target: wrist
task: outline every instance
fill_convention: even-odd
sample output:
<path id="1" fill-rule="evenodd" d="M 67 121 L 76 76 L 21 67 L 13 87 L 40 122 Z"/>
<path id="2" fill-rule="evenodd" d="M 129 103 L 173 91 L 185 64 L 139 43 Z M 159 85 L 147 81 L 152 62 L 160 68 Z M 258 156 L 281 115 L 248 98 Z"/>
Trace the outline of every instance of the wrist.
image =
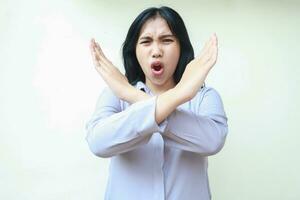
<path id="1" fill-rule="evenodd" d="M 126 93 L 124 100 L 130 103 L 130 104 L 140 101 L 145 100 L 150 98 L 150 95 L 149 95 L 144 92 L 143 92 L 140 90 L 131 85 L 129 86 L 128 86 L 125 93 Z"/>
<path id="2" fill-rule="evenodd" d="M 179 105 L 184 103 L 192 99 L 192 95 L 190 91 L 190 90 L 187 89 L 181 86 L 179 82 L 174 88 L 172 88 L 173 91 L 172 92 L 175 98 L 177 98 L 177 100 L 179 103 Z"/>

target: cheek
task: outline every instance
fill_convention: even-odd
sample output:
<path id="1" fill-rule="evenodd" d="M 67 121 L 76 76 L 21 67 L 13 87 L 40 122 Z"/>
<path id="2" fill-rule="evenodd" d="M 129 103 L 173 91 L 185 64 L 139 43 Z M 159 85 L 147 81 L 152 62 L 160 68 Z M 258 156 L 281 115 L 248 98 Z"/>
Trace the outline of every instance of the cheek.
<path id="1" fill-rule="evenodd" d="M 145 53 L 145 49 L 137 47 L 136 50 L 136 55 L 137 59 L 141 66 L 145 61 L 145 56 L 146 58 Z"/>
<path id="2" fill-rule="evenodd" d="M 176 47 L 171 47 L 173 48 L 170 48 L 168 52 L 169 52 L 168 59 L 170 60 L 170 64 L 176 68 L 177 64 L 179 60 L 180 54 L 180 49 Z"/>
<path id="3" fill-rule="evenodd" d="M 142 70 L 146 75 L 147 64 L 147 60 L 146 53 L 144 48 L 138 48 L 137 46 L 136 50 L 135 54 L 136 53 L 137 60 L 142 69 Z"/>

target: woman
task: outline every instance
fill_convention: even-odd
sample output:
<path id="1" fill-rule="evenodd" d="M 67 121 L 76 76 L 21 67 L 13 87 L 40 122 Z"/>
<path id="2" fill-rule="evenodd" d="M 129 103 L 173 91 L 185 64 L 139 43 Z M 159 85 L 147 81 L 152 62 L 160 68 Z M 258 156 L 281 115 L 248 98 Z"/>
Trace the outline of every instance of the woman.
<path id="1" fill-rule="evenodd" d="M 183 21 L 177 12 L 168 7 L 148 8 L 136 17 L 130 28 L 123 46 L 123 56 L 126 75 L 125 77 L 105 56 L 98 43 L 92 39 L 90 47 L 96 69 L 108 86 L 102 92 L 98 100 L 95 111 L 91 118 L 86 125 L 87 134 L 86 139 L 92 152 L 99 157 L 111 157 L 109 176 L 106 192 L 105 199 L 116 200 L 164 200 L 206 200 L 211 199 L 207 169 L 207 156 L 215 154 L 220 151 L 224 144 L 227 133 L 227 119 L 220 96 L 213 88 L 204 86 L 204 80 L 217 59 L 217 36 L 213 34 L 198 57 L 194 58 L 194 53 Z"/>

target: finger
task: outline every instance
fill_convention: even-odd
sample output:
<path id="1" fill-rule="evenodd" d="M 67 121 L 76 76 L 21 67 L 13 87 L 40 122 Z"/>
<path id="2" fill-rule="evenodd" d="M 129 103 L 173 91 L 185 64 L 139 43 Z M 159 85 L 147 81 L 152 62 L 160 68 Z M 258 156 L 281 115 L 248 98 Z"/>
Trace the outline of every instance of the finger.
<path id="1" fill-rule="evenodd" d="M 209 61 L 210 64 L 215 64 L 217 59 L 218 51 L 218 50 L 217 46 L 215 46 L 212 53 L 211 57 Z"/>
<path id="2" fill-rule="evenodd" d="M 94 49 L 96 53 L 96 54 L 99 58 L 98 63 L 99 61 L 100 67 L 101 67 L 105 70 L 107 74 L 111 74 L 115 72 L 113 71 L 117 69 L 117 68 L 113 66 L 113 64 L 107 59 L 102 50 L 100 46 L 97 42 L 92 43 L 94 44 Z"/>
<path id="3" fill-rule="evenodd" d="M 218 49 L 216 45 L 211 49 L 210 53 L 210 57 L 205 64 L 206 65 L 209 67 L 212 67 L 216 62 L 218 53 Z"/>
<path id="4" fill-rule="evenodd" d="M 209 62 L 207 61 L 211 58 L 213 51 L 213 44 L 211 43 L 207 50 L 206 49 L 206 53 L 205 51 L 204 54 L 201 58 L 202 62 L 204 63 Z"/>
<path id="5" fill-rule="evenodd" d="M 99 53 L 104 57 L 105 57 L 103 52 L 99 44 L 100 43 L 95 42 L 95 48 L 98 49 Z"/>
<path id="6" fill-rule="evenodd" d="M 218 39 L 216 35 L 215 43 L 216 41 L 216 47 L 215 60 L 217 60 L 219 49 L 218 43 Z"/>
<path id="7" fill-rule="evenodd" d="M 97 60 L 99 60 L 99 56 L 96 54 L 95 47 L 93 40 L 93 38 L 90 43 L 90 47 L 89 45 L 90 49 L 90 50 L 92 57 L 96 57 Z"/>
<path id="8" fill-rule="evenodd" d="M 103 62 L 104 63 L 107 65 L 111 65 L 111 62 L 107 59 L 102 50 L 99 44 L 96 42 L 96 50 L 98 50 L 100 58 Z"/>
<path id="9" fill-rule="evenodd" d="M 208 56 L 208 59 L 211 58 L 211 57 L 216 50 L 217 48 L 218 43 L 216 34 L 214 34 L 216 33 L 212 34 L 209 47 L 208 48 L 207 50 L 208 54 L 207 52 Z"/>
<path id="10" fill-rule="evenodd" d="M 204 50 L 203 48 L 203 52 L 198 59 L 199 64 L 206 65 L 206 64 L 209 60 L 211 58 L 213 45 L 213 38 L 211 35 L 211 38 L 207 41 L 207 45 L 206 46 Z"/>
<path id="11" fill-rule="evenodd" d="M 95 50 L 95 40 L 92 38 L 90 42 L 90 47 L 94 52 Z"/>
<path id="12" fill-rule="evenodd" d="M 213 65 L 215 63 L 217 55 L 218 50 L 216 42 L 215 38 L 214 40 L 213 38 L 211 46 L 209 48 L 204 56 L 203 55 L 202 61 L 204 65 Z"/>
<path id="13" fill-rule="evenodd" d="M 206 51 L 207 53 L 207 50 L 210 44 L 210 40 L 207 40 L 205 43 L 204 47 L 203 48 L 198 56 L 199 57 L 203 56 L 205 53 Z"/>
<path id="14" fill-rule="evenodd" d="M 214 35 L 215 43 L 218 44 L 218 38 L 215 32 Z"/>
<path id="15" fill-rule="evenodd" d="M 94 51 L 93 46 L 92 40 L 91 42 L 90 40 L 89 48 L 91 53 Z"/>
<path id="16" fill-rule="evenodd" d="M 214 33 L 213 39 L 214 45 L 212 57 L 211 59 L 215 62 L 216 62 L 218 54 L 218 39 L 216 33 Z"/>
<path id="17" fill-rule="evenodd" d="M 210 36 L 210 38 L 206 41 L 205 45 L 202 50 L 200 54 L 199 55 L 200 57 L 206 53 L 211 45 L 213 40 L 212 41 L 213 37 L 214 36 Z"/>
<path id="18" fill-rule="evenodd" d="M 96 67 L 96 69 L 99 74 L 106 83 L 107 81 L 109 76 L 107 72 L 104 68 L 100 67 Z"/>
<path id="19" fill-rule="evenodd" d="M 203 49 L 202 54 L 200 54 L 200 55 L 197 60 L 198 60 L 199 64 L 209 67 L 211 67 L 215 61 L 217 56 L 217 38 L 215 33 L 213 34 L 212 34 L 210 38 L 206 43 L 205 47 Z"/>
<path id="20" fill-rule="evenodd" d="M 97 60 L 99 64 L 99 66 L 103 68 L 107 71 L 109 70 L 109 66 L 103 57 L 103 55 L 102 57 L 98 49 L 96 47 L 95 49 L 96 55 L 97 55 L 99 59 Z"/>
<path id="21" fill-rule="evenodd" d="M 106 77 L 107 77 L 108 71 L 107 67 L 104 64 L 101 60 L 99 56 L 99 52 L 97 53 L 95 48 L 96 48 L 95 44 L 95 40 L 93 39 L 92 38 L 90 45 L 90 49 L 92 56 L 93 61 L 95 68 L 99 74 L 100 74 L 103 79 Z"/>
<path id="22" fill-rule="evenodd" d="M 98 45 L 97 47 L 97 43 L 93 40 L 92 41 L 92 49 L 99 63 L 102 67 L 105 67 L 106 63 L 105 62 L 105 58 L 103 52 L 102 53 L 100 46 Z"/>
<path id="23" fill-rule="evenodd" d="M 102 59 L 106 58 L 99 44 L 95 41 L 93 42 L 94 48 L 98 54 L 101 59 L 104 58 Z"/>
<path id="24" fill-rule="evenodd" d="M 113 70 L 114 70 L 115 67 L 112 64 L 105 56 L 102 51 L 99 44 L 96 42 L 97 49 L 96 47 L 95 49 L 96 51 L 99 56 L 100 60 L 99 59 L 100 65 L 105 68 L 106 68 L 107 72 L 109 73 Z"/>
<path id="25" fill-rule="evenodd" d="M 96 42 L 94 42 L 94 49 L 96 53 L 96 54 L 99 58 L 99 61 L 103 63 L 104 64 L 109 64 L 107 61 L 107 59 L 104 54 L 101 48 L 100 49 L 100 45 Z"/>
<path id="26" fill-rule="evenodd" d="M 93 47 L 93 51 L 94 53 L 97 57 L 100 62 L 103 58 L 102 58 L 100 53 L 96 47 Z"/>
<path id="27" fill-rule="evenodd" d="M 98 52 L 96 51 L 94 42 L 93 41 L 92 39 L 91 43 L 90 48 L 93 60 L 95 67 L 101 67 L 103 66 L 103 62 L 102 62 Z"/>
<path id="28" fill-rule="evenodd" d="M 94 61 L 95 68 L 99 73 L 102 72 L 104 73 L 105 71 L 105 74 L 109 74 L 111 70 L 104 64 L 102 64 L 104 63 L 98 60 L 94 59 L 93 61 Z"/>
<path id="29" fill-rule="evenodd" d="M 95 66 L 96 68 L 96 66 L 100 66 L 99 61 L 98 63 L 98 59 L 93 49 L 91 48 L 90 50 L 93 62 Z"/>
<path id="30" fill-rule="evenodd" d="M 91 50 L 91 55 L 95 66 L 100 67 L 100 63 L 99 60 L 100 60 L 95 51 L 92 47 Z"/>
<path id="31" fill-rule="evenodd" d="M 218 40 L 215 32 L 212 37 L 212 41 L 213 45 L 217 45 L 216 46 L 218 45 Z"/>
<path id="32" fill-rule="evenodd" d="M 95 67 L 101 67 L 101 66 L 97 58 L 95 57 L 97 56 L 92 56 L 92 59 Z"/>
<path id="33" fill-rule="evenodd" d="M 99 73 L 105 82 L 107 82 L 107 80 L 108 80 L 112 77 L 111 74 L 112 74 L 111 69 L 107 67 L 107 66 L 100 62 L 99 61 L 100 65 L 96 67 L 97 72 Z"/>

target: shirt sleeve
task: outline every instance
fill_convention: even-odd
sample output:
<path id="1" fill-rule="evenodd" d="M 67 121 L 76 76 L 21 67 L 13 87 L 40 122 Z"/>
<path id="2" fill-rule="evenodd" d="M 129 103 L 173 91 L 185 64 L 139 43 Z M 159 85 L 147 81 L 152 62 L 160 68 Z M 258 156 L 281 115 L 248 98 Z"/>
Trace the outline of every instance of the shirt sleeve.
<path id="1" fill-rule="evenodd" d="M 148 142 L 154 132 L 163 132 L 166 127 L 166 121 L 158 125 L 155 120 L 155 108 L 157 96 L 154 96 L 149 99 L 132 104 L 124 110 L 121 109 L 120 99 L 117 98 L 109 88 L 105 88 L 98 98 L 95 111 L 92 116 L 85 125 L 86 134 L 86 140 L 88 143 L 90 149 L 96 156 L 103 157 L 111 157 L 134 149 Z"/>
<path id="2" fill-rule="evenodd" d="M 168 117 L 166 130 L 163 134 L 165 140 L 166 146 L 172 147 L 201 154 L 205 156 L 211 155 L 215 154 L 221 150 L 224 145 L 225 139 L 228 131 L 227 118 L 224 110 L 222 101 L 220 96 L 217 91 L 212 88 L 205 88 L 204 95 L 199 95 L 194 99 L 193 99 L 196 106 L 193 110 L 179 107 Z M 192 104 L 191 102 L 188 103 Z"/>

